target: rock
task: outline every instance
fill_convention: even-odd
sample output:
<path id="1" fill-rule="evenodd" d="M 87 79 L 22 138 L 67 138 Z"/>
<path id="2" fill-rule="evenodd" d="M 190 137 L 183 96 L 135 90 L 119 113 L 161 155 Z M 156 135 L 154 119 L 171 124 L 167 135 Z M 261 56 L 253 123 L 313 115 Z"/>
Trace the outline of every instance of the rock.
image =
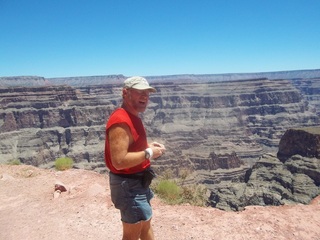
<path id="1" fill-rule="evenodd" d="M 292 187 L 293 191 L 294 202 L 296 202 L 304 204 L 309 204 L 313 198 L 314 198 L 320 194 L 320 190 L 319 188 L 309 176 L 304 174 L 295 174 L 294 176 L 293 183 Z"/>
<path id="2" fill-rule="evenodd" d="M 288 129 L 319 126 L 319 108 L 320 71 L 301 71 L 281 73 L 267 74 L 222 76 L 208 75 L 188 75 L 149 77 L 158 92 L 150 96 L 150 103 L 147 110 L 142 116 L 150 140 L 162 142 L 167 146 L 166 155 L 153 162 L 154 168 L 159 174 L 169 169 L 176 173 L 183 169 L 192 171 L 187 182 L 207 185 L 210 190 L 221 189 L 220 194 L 233 195 L 242 193 L 229 186 L 238 183 L 242 186 L 252 180 L 252 187 L 258 187 L 259 181 L 271 178 L 273 198 L 269 194 L 267 185 L 258 195 L 241 196 L 237 201 L 240 206 L 245 205 L 247 200 L 269 203 L 273 201 L 279 203 L 279 191 L 286 196 L 282 201 L 291 201 L 292 197 L 282 189 L 290 184 L 290 179 L 281 173 L 272 172 L 272 176 L 267 177 L 267 170 L 296 171 L 293 174 L 303 170 L 313 181 L 317 181 L 317 171 L 298 167 L 293 164 L 280 167 L 266 154 L 270 153 L 274 155 L 278 150 L 279 141 Z M 23 87 L 14 86 L 0 88 L 0 145 L 1 163 L 5 163 L 13 159 L 18 159 L 21 163 L 36 166 L 53 166 L 53 162 L 60 156 L 71 157 L 74 161 L 74 167 L 90 169 L 97 171 L 106 171 L 103 153 L 105 138 L 105 122 L 112 111 L 120 105 L 122 83 L 125 77 L 121 75 L 108 76 L 51 79 L 33 78 L 23 78 L 28 84 Z M 307 150 L 308 156 L 317 156 L 318 150 Z M 262 166 L 250 169 L 259 159 L 264 162 Z M 283 152 L 288 161 L 290 155 L 280 147 L 280 157 Z M 260 180 L 254 183 L 252 175 L 260 176 Z M 9 79 L 17 84 L 19 78 Z M 1 79 L 6 83 L 1 86 L 7 86 L 8 79 Z M 32 83 L 38 83 L 39 87 L 32 87 Z M 263 158 L 270 158 L 270 164 Z"/>
<path id="3" fill-rule="evenodd" d="M 222 182 L 211 188 L 211 194 L 208 200 L 212 206 L 225 210 L 238 210 L 250 205 L 277 205 L 292 204 L 296 203 L 309 204 L 316 196 L 320 195 L 320 159 L 313 157 L 312 158 L 304 156 L 287 154 L 286 160 L 282 161 L 272 154 L 265 154 L 254 164 L 252 168 L 247 171 L 247 175 L 245 181 L 242 185 L 243 190 L 239 191 L 234 191 L 235 185 L 231 182 Z M 299 136 L 305 132 L 301 129 L 297 130 L 293 129 L 286 131 L 290 133 L 291 139 L 296 139 L 296 141 L 287 141 L 287 145 L 285 145 L 285 149 L 294 149 L 297 144 L 296 142 Z M 308 150 L 311 143 L 301 138 L 299 145 L 299 151 L 304 153 L 309 156 Z M 317 131 L 313 131 L 313 137 L 308 127 L 308 138 L 315 139 L 318 135 Z M 282 137 L 288 139 L 288 134 Z"/>
<path id="4" fill-rule="evenodd" d="M 310 128 L 296 129 L 291 129 L 287 130 L 281 139 L 279 146 L 279 150 L 277 155 L 280 160 L 285 162 L 289 158 L 294 155 L 298 155 L 311 158 L 314 157 L 320 159 L 320 127 L 308 127 Z"/>
<path id="5" fill-rule="evenodd" d="M 67 190 L 66 186 L 62 183 L 60 182 L 56 182 L 55 185 L 55 189 L 54 187 L 55 192 L 58 191 L 60 191 L 60 194 L 62 192 L 66 192 Z"/>
<path id="6" fill-rule="evenodd" d="M 316 158 L 313 158 L 303 157 L 299 155 L 294 155 L 285 162 L 285 165 L 291 172 L 296 173 L 301 173 L 307 175 L 314 181 L 316 185 L 320 185 L 320 159 Z"/>
<path id="7" fill-rule="evenodd" d="M 56 199 L 60 197 L 61 193 L 61 191 L 60 190 L 56 190 L 55 192 L 54 190 L 53 197 L 55 199 Z"/>
<path id="8" fill-rule="evenodd" d="M 244 163 L 252 165 L 265 153 L 276 151 L 281 137 L 288 128 L 306 126 L 313 126 L 319 124 L 318 109 L 319 78 L 315 77 L 320 71 L 299 71 L 282 73 L 226 75 L 184 75 L 149 77 L 150 81 L 159 91 L 151 96 L 149 107 L 142 117 L 150 138 L 164 142 L 168 148 L 166 156 L 156 161 L 154 167 L 160 171 L 175 167 L 177 172 L 181 165 L 186 168 L 193 168 L 193 158 L 207 159 L 213 151 L 217 156 L 236 154 Z M 47 166 L 60 156 L 67 155 L 75 160 L 74 166 L 91 165 L 86 169 L 102 169 L 105 132 L 105 122 L 109 115 L 120 103 L 121 84 L 126 77 L 120 75 L 106 76 L 46 79 L 38 77 L 30 77 L 0 78 L 0 85 L 12 87 L 0 88 L 1 104 L 0 113 L 1 163 L 17 158 L 23 163 L 36 166 Z M 218 166 L 226 163 L 211 162 Z M 279 76 L 291 77 L 285 80 Z M 274 78 L 278 80 L 267 79 L 266 77 Z"/>

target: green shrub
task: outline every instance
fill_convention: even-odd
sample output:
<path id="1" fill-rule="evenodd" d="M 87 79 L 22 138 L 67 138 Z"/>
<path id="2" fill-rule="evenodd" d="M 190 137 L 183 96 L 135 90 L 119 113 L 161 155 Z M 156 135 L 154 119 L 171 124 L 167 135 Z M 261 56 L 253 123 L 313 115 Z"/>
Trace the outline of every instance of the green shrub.
<path id="1" fill-rule="evenodd" d="M 172 179 L 173 174 L 169 171 L 164 171 L 161 176 L 157 176 L 159 177 L 153 181 L 151 187 L 154 192 L 164 201 L 169 204 L 180 204 L 187 203 L 194 206 L 207 206 L 208 200 L 207 189 L 204 185 L 200 184 L 196 184 L 186 185 L 185 183 L 186 179 L 190 174 L 190 170 L 184 170 L 179 173 L 180 177 Z"/>
<path id="2" fill-rule="evenodd" d="M 7 164 L 10 165 L 20 165 L 21 163 L 19 159 L 13 159 L 15 160 L 8 161 Z"/>
<path id="3" fill-rule="evenodd" d="M 69 169 L 73 167 L 73 160 L 71 158 L 67 157 L 62 157 L 55 160 L 55 168 L 60 171 L 63 171 Z"/>
<path id="4" fill-rule="evenodd" d="M 182 190 L 181 189 L 174 181 L 165 179 L 164 180 L 160 180 L 157 185 L 156 185 L 154 190 L 160 197 L 161 198 L 170 204 L 175 204 L 180 202 L 181 200 L 181 194 Z"/>

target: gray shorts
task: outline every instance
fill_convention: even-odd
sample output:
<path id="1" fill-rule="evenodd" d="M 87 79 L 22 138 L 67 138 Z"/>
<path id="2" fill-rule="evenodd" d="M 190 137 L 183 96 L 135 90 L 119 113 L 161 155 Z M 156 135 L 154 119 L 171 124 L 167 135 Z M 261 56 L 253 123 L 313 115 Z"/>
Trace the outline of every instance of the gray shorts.
<path id="1" fill-rule="evenodd" d="M 153 198 L 154 194 L 150 188 L 144 188 L 142 185 L 141 179 L 124 178 L 124 177 L 113 174 L 110 171 L 109 176 L 111 195 L 112 201 L 116 208 L 120 210 L 121 214 L 121 219 L 123 222 L 132 224 L 137 223 L 141 221 L 147 221 L 151 219 L 152 215 L 152 209 L 149 201 Z"/>

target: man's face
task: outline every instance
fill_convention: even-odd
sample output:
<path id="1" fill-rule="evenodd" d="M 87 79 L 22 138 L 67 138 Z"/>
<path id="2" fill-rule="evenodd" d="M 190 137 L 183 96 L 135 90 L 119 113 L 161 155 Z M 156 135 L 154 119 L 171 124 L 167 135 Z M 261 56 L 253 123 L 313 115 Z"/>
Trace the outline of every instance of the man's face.
<path id="1" fill-rule="evenodd" d="M 144 112 L 146 109 L 149 99 L 149 90 L 144 90 L 130 89 L 126 89 L 126 93 L 124 95 L 126 103 L 135 111 L 138 112 Z"/>

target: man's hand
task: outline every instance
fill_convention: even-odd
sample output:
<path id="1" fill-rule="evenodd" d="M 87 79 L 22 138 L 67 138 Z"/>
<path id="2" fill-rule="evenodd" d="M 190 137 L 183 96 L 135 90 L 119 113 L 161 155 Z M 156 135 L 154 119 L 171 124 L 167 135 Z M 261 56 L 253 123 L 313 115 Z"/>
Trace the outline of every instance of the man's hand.
<path id="1" fill-rule="evenodd" d="M 149 147 L 152 149 L 153 153 L 153 158 L 155 159 L 163 155 L 164 154 L 166 149 L 164 145 L 157 142 L 153 142 L 149 144 Z"/>

